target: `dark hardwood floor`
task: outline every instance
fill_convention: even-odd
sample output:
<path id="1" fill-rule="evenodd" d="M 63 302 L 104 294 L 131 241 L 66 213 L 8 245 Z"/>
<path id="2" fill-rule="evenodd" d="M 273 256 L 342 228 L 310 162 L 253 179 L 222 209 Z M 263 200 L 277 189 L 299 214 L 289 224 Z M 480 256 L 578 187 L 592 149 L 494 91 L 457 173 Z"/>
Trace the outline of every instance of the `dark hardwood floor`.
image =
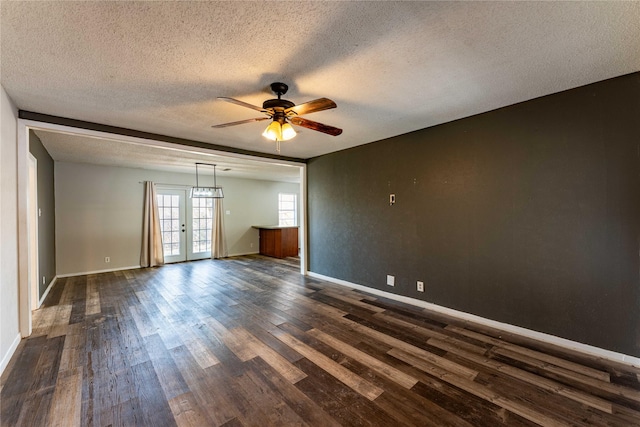
<path id="1" fill-rule="evenodd" d="M 295 261 L 251 256 L 60 279 L 34 318 L 34 334 L 22 342 L 0 380 L 1 426 L 323 426 L 430 426 L 553 426 L 570 425 L 621 426 L 640 425 L 640 370 L 453 319 L 418 308 L 299 275 Z"/>

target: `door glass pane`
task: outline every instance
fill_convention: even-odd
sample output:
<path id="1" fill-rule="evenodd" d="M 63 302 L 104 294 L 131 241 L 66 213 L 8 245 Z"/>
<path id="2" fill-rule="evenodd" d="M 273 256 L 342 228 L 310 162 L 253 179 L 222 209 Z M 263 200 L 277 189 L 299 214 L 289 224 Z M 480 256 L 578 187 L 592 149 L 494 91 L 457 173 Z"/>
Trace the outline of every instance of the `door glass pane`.
<path id="1" fill-rule="evenodd" d="M 158 195 L 157 198 L 159 215 L 162 220 L 160 221 L 163 244 L 163 252 L 165 256 L 180 255 L 180 234 L 179 201 L 179 196 L 169 195 Z"/>
<path id="2" fill-rule="evenodd" d="M 213 198 L 192 198 L 192 252 L 195 253 L 207 252 L 211 250 L 211 228 L 213 212 Z"/>

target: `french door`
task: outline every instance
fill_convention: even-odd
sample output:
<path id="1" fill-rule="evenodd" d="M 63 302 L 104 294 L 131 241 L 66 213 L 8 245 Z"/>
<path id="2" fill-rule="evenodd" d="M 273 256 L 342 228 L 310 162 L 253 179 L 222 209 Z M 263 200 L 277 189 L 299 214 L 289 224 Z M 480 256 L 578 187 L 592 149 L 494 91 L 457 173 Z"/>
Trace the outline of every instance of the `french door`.
<path id="1" fill-rule="evenodd" d="M 211 233 L 213 213 L 213 198 L 187 198 L 187 190 L 179 189 L 157 189 L 157 198 L 165 263 L 169 263 L 209 258 L 211 254 Z"/>

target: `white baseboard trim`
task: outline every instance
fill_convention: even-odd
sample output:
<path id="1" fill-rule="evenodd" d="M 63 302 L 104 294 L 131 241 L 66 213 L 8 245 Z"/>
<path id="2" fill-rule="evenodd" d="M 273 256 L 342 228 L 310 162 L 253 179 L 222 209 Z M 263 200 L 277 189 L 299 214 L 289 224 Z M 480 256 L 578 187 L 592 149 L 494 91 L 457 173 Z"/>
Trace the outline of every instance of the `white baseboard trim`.
<path id="1" fill-rule="evenodd" d="M 256 252 L 248 252 L 238 253 L 228 254 L 227 257 L 231 257 L 240 256 L 250 255 L 259 254 L 259 251 L 254 251 Z"/>
<path id="2" fill-rule="evenodd" d="M 139 265 L 134 266 L 120 267 L 116 268 L 100 270 L 82 272 L 72 273 L 58 274 L 55 279 L 61 278 L 74 277 L 95 274 L 127 270 L 143 268 L 143 267 Z M 257 254 L 260 252 L 250 252 L 248 253 L 229 254 L 227 257 L 249 255 L 253 254 Z M 164 265 L 172 265 L 170 263 Z M 206 260 L 211 258 L 205 258 Z"/>
<path id="3" fill-rule="evenodd" d="M 15 352 L 21 340 L 21 337 L 19 333 L 18 333 L 15 338 L 11 345 L 4 356 L 0 362 L 0 375 L 2 375 L 9 362 L 11 358 Z"/>
<path id="4" fill-rule="evenodd" d="M 55 276 L 52 280 L 47 287 L 45 291 L 39 300 L 37 304 L 37 308 L 40 308 L 43 302 L 47 296 L 50 291 L 53 287 L 57 280 L 58 276 Z"/>
<path id="5" fill-rule="evenodd" d="M 119 271 L 135 269 L 143 268 L 139 265 L 134 266 L 130 266 L 108 269 L 91 271 L 74 273 L 59 274 L 55 277 L 61 278 L 81 276 L 93 274 L 97 274 L 102 273 Z"/>
<path id="6" fill-rule="evenodd" d="M 390 299 L 427 309 L 464 320 L 491 327 L 506 332 L 512 333 L 529 338 L 604 359 L 629 365 L 637 368 L 640 367 L 640 358 L 608 350 L 582 343 L 544 333 L 505 323 L 500 322 L 464 312 L 441 306 L 414 298 L 403 296 L 338 279 L 312 272 L 306 272 L 311 277 L 316 278 Z"/>

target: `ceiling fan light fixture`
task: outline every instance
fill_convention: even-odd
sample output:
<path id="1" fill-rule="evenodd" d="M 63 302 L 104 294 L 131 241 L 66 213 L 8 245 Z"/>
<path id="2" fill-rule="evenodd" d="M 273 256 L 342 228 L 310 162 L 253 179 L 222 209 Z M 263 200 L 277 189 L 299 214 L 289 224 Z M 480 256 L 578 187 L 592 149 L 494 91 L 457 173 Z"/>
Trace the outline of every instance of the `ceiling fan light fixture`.
<path id="1" fill-rule="evenodd" d="M 262 135 L 266 138 L 273 141 L 282 141 L 282 127 L 280 123 L 274 120 L 271 124 L 269 124 L 265 130 Z"/>
<path id="2" fill-rule="evenodd" d="M 266 138 L 273 141 L 286 141 L 291 139 L 295 137 L 296 133 L 292 126 L 288 122 L 281 123 L 275 119 L 265 130 L 262 135 Z"/>
<path id="3" fill-rule="evenodd" d="M 281 127 L 282 131 L 282 140 L 285 141 L 289 140 L 295 137 L 296 136 L 296 132 L 292 126 L 291 125 L 291 124 L 285 122 Z"/>

